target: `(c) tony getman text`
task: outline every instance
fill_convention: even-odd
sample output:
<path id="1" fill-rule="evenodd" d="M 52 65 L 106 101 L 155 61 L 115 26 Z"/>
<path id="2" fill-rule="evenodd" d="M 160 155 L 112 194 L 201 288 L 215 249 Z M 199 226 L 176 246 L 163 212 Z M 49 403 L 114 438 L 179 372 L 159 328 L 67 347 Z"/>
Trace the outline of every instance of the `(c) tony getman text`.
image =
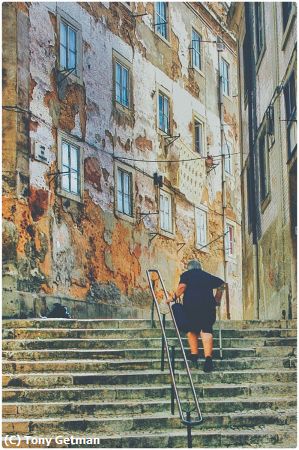
<path id="1" fill-rule="evenodd" d="M 74 445 L 83 444 L 100 444 L 100 438 L 98 437 L 87 437 L 67 436 L 69 437 L 58 435 L 60 436 L 50 437 L 40 437 L 24 436 L 23 438 L 27 444 L 32 443 L 30 444 L 37 445 L 35 444 L 42 445 L 47 445 L 48 447 L 54 442 L 57 444 L 70 444 Z"/>

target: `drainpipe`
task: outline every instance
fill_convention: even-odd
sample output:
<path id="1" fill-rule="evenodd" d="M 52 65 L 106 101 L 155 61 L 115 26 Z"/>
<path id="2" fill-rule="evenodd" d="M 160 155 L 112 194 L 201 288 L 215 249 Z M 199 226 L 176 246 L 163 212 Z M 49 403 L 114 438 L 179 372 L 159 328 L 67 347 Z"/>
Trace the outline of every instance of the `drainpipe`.
<path id="1" fill-rule="evenodd" d="M 224 129 L 223 122 L 224 124 L 223 114 L 224 116 L 223 107 L 223 91 L 222 78 L 220 74 L 220 51 L 218 51 L 218 71 L 219 75 L 218 77 L 219 109 L 220 132 L 221 158 L 221 172 L 222 194 L 222 215 L 223 237 L 223 256 L 224 278 L 224 282 L 227 283 L 227 265 L 225 243 L 225 238 L 224 233 L 225 235 L 226 213 L 226 191 L 225 168 L 225 159 L 223 151 L 224 135 Z M 230 313 L 227 307 L 227 319 L 230 319 Z M 226 290 L 226 300 L 228 303 L 228 293 Z"/>
<path id="2" fill-rule="evenodd" d="M 259 306 L 260 298 L 259 261 L 258 239 L 260 223 L 259 206 L 259 189 L 256 180 L 258 180 L 257 164 L 256 143 L 257 118 L 256 115 L 256 67 L 253 46 L 254 42 L 253 21 L 253 9 L 254 3 L 246 2 L 244 3 L 245 11 L 245 17 L 246 31 L 248 34 L 249 43 L 248 68 L 249 72 L 248 101 L 248 120 L 249 142 L 250 183 L 250 194 L 252 201 L 251 221 L 252 221 L 253 256 L 254 278 L 254 282 L 255 290 L 254 294 L 255 306 L 255 318 L 260 319 L 260 310 Z"/>

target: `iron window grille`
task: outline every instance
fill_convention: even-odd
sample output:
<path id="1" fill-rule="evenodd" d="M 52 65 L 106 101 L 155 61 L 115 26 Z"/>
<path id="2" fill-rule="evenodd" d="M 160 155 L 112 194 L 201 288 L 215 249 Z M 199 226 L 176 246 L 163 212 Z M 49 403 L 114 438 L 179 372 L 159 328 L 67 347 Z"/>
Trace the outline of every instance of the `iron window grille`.
<path id="1" fill-rule="evenodd" d="M 155 12 L 155 26 L 156 32 L 160 34 L 163 38 L 168 39 L 168 31 L 167 24 L 168 26 L 167 14 L 167 10 L 168 6 L 166 2 L 158 2 L 156 3 Z"/>
<path id="2" fill-rule="evenodd" d="M 60 68 L 63 70 L 72 70 L 77 76 L 77 31 L 67 23 L 61 20 L 60 25 Z"/>
<path id="3" fill-rule="evenodd" d="M 192 68 L 196 68 L 201 71 L 201 65 L 202 67 L 201 60 L 201 36 L 193 29 L 192 28 L 192 32 L 191 51 L 191 64 Z"/>
<path id="4" fill-rule="evenodd" d="M 115 63 L 115 98 L 118 103 L 128 108 L 129 106 L 129 69 L 124 66 L 117 61 Z"/>
<path id="5" fill-rule="evenodd" d="M 297 141 L 296 134 L 296 95 L 295 78 L 294 71 L 293 71 L 284 86 L 284 92 L 285 104 L 287 127 L 287 137 L 288 153 L 290 157 L 296 146 Z"/>
<path id="6" fill-rule="evenodd" d="M 220 72 L 222 87 L 222 92 L 228 96 L 230 95 L 230 88 L 229 83 L 230 85 L 229 72 L 229 64 L 222 58 L 221 57 L 220 66 Z"/>
<path id="7" fill-rule="evenodd" d="M 132 200 L 132 174 L 123 170 L 118 168 L 117 177 L 118 175 L 117 184 L 117 210 L 124 214 L 132 217 L 133 213 Z"/>
<path id="8" fill-rule="evenodd" d="M 62 166 L 61 185 L 61 189 L 72 194 L 80 196 L 80 148 L 69 143 L 65 141 L 62 141 Z"/>
<path id="9" fill-rule="evenodd" d="M 163 230 L 171 233 L 172 231 L 172 199 L 171 194 L 170 194 L 166 192 L 160 192 L 160 228 Z"/>
<path id="10" fill-rule="evenodd" d="M 169 123 L 170 125 L 169 114 L 169 98 L 165 95 L 163 93 L 159 92 L 159 129 L 169 135 L 170 128 Z"/>

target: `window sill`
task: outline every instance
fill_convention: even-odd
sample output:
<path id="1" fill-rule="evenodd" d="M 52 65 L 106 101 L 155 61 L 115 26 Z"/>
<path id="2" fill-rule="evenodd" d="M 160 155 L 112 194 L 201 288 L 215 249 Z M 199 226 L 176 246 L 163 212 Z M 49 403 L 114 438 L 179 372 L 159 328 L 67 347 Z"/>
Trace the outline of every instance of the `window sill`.
<path id="1" fill-rule="evenodd" d="M 115 216 L 120 219 L 131 223 L 134 224 L 136 223 L 136 220 L 134 216 L 130 216 L 123 213 L 117 210 L 115 210 Z"/>
<path id="2" fill-rule="evenodd" d="M 286 49 L 285 48 L 287 44 L 289 36 L 294 20 L 296 13 L 294 5 L 293 4 L 292 9 L 288 22 L 285 30 L 283 34 L 281 48 L 282 51 Z"/>
<path id="3" fill-rule="evenodd" d="M 209 253 L 210 252 L 209 247 L 208 245 L 207 247 L 206 243 L 204 248 L 202 248 L 202 245 L 201 245 L 197 243 L 196 242 L 195 249 L 197 250 L 205 253 Z"/>
<path id="4" fill-rule="evenodd" d="M 58 195 L 65 198 L 76 202 L 82 204 L 84 203 L 83 198 L 82 196 L 76 195 L 64 190 L 60 188 L 58 188 L 56 192 L 57 194 Z"/>
<path id="5" fill-rule="evenodd" d="M 271 200 L 271 196 L 269 192 L 266 197 L 261 203 L 261 211 L 263 214 L 269 204 Z"/>
<path id="6" fill-rule="evenodd" d="M 157 133 L 163 137 L 167 137 L 171 136 L 171 132 L 169 129 L 168 133 L 167 133 L 158 127 L 157 129 Z"/>
<path id="7" fill-rule="evenodd" d="M 159 33 L 159 32 L 156 31 L 154 32 L 156 36 L 162 40 L 169 48 L 171 48 L 171 44 L 169 40 L 168 40 Z"/>
<path id="8" fill-rule="evenodd" d="M 115 110 L 116 109 L 120 112 L 129 116 L 131 116 L 133 114 L 133 110 L 116 101 L 114 103 Z"/>
<path id="9" fill-rule="evenodd" d="M 201 76 L 201 77 L 206 78 L 205 73 L 200 69 L 196 67 L 191 67 L 188 69 L 193 70 Z"/>
<path id="10" fill-rule="evenodd" d="M 64 73 L 63 75 L 63 68 L 59 67 L 57 73 L 58 71 L 58 76 L 57 78 L 59 83 L 59 79 L 63 80 L 64 81 L 60 82 L 60 85 L 69 80 L 72 83 L 77 84 L 81 86 L 83 86 L 83 76 L 82 69 L 77 71 L 80 73 L 77 75 L 73 73 L 71 73 L 67 76 L 66 77 Z"/>
<path id="11" fill-rule="evenodd" d="M 232 102 L 233 101 L 231 96 L 223 92 L 223 98 L 226 98 L 228 101 Z"/>
<path id="12" fill-rule="evenodd" d="M 164 230 L 160 228 L 159 230 L 159 234 L 164 237 L 174 240 L 175 238 L 175 237 L 174 233 L 173 233 L 169 231 Z"/>

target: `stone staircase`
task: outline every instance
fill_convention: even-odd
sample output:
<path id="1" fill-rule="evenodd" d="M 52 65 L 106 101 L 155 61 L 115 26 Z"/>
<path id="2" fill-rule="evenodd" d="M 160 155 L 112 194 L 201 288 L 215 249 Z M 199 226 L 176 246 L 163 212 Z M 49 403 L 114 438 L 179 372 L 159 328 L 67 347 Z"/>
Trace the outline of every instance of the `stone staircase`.
<path id="1" fill-rule="evenodd" d="M 170 379 L 167 362 L 163 373 L 160 369 L 161 347 L 161 329 L 150 329 L 150 322 L 145 320 L 94 320 L 30 319 L 30 320 L 3 320 L 3 440 L 7 435 L 20 436 L 21 447 L 48 447 L 43 441 L 29 443 L 27 436 L 52 439 L 50 447 L 97 448 L 118 447 L 129 448 L 140 447 L 187 447 L 186 428 L 181 424 L 176 407 L 174 417 L 170 412 Z M 295 321 L 228 321 L 223 324 L 223 361 L 219 360 L 218 330 L 215 330 L 214 372 L 206 375 L 202 370 L 203 358 L 198 369 L 191 369 L 204 420 L 202 424 L 192 429 L 193 447 L 296 447 L 296 336 Z M 191 396 L 182 360 L 177 349 L 176 364 L 176 377 L 184 407 Z M 99 442 L 71 443 L 61 439 L 72 437 L 99 438 Z M 173 328 L 167 323 L 167 334 L 173 344 L 178 345 Z M 6 440 L 2 447 L 17 447 Z"/>

